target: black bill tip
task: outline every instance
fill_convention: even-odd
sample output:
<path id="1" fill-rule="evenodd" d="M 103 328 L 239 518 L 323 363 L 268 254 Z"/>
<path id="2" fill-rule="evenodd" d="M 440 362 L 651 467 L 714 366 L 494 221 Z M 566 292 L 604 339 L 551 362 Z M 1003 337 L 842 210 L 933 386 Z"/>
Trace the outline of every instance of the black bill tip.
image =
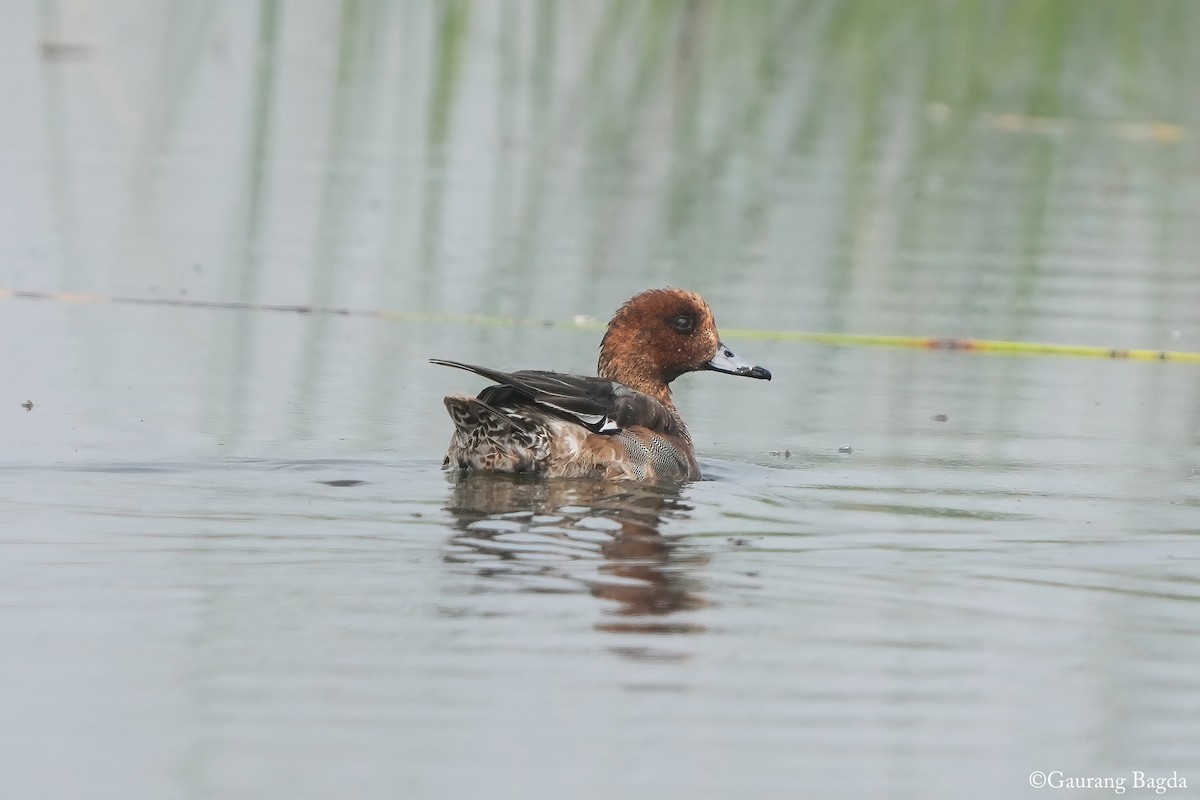
<path id="1" fill-rule="evenodd" d="M 738 376 L 749 377 L 758 379 L 771 380 L 772 376 L 769 370 L 762 367 L 753 365 L 739 358 L 728 348 L 722 343 L 718 343 L 716 352 L 711 359 L 704 364 L 701 368 Z"/>
<path id="2" fill-rule="evenodd" d="M 748 377 L 770 381 L 772 379 L 772 375 L 770 371 L 760 366 L 754 366 L 743 374 Z"/>

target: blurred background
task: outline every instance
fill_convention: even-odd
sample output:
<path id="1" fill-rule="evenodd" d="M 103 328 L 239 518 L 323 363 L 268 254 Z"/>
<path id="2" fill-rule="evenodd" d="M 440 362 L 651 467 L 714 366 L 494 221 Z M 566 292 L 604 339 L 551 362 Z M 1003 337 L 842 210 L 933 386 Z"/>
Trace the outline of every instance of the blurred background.
<path id="1" fill-rule="evenodd" d="M 706 294 L 724 327 L 1014 339 L 1123 347 L 1200 350 L 1197 324 L 1200 164 L 1192 128 L 1200 108 L 1194 35 L 1200 11 L 1185 0 L 1143 8 L 1123 2 L 659 2 L 372 2 L 152 3 L 47 0 L 12 4 L 0 74 L 10 107 L 0 138 L 5 196 L 0 241 L 5 289 L 51 290 L 157 299 L 219 300 L 437 314 L 492 314 L 533 322 L 585 316 L 603 322 L 622 300 L 651 285 L 678 284 Z M 258 401 L 268 409 L 290 400 L 305 419 L 271 433 L 271 441 L 321 436 L 320 429 L 399 443 L 382 408 L 405 408 L 412 384 L 437 380 L 423 357 L 476 357 L 499 365 L 591 369 L 596 331 L 564 335 L 556 353 L 531 352 L 531 332 L 519 326 L 365 324 L 351 332 L 329 320 L 278 322 L 266 314 L 145 310 L 97 311 L 104 337 L 48 331 L 57 310 L 36 309 L 42 363 L 78 361 L 109 375 L 125 359 L 191 360 L 208 370 L 188 421 L 237 446 Z M 155 315 L 152 337 L 137 333 L 139 348 L 116 347 L 127 319 Z M 325 398 L 337 403 L 341 386 L 359 399 L 341 416 L 311 410 Z M 278 387 L 255 385 L 263 369 L 278 373 Z M 7 303 L 6 316 L 25 315 L 24 303 Z M 427 334 L 446 347 L 418 351 Z"/>
<path id="2" fill-rule="evenodd" d="M 1199 785 L 1196 602 L 1200 597 L 1200 376 L 1191 364 L 1006 357 L 810 345 L 771 336 L 786 331 L 980 338 L 1200 352 L 1200 3 L 1114 0 L 585 0 L 238 0 L 12 0 L 0 33 L 0 314 L 5 390 L 0 398 L 0 600 L 0 677 L 9 798 L 330 796 L 598 796 L 1020 796 L 1035 768 L 1107 775 L 1178 770 Z M 440 396 L 481 388 L 475 377 L 428 365 L 429 356 L 507 367 L 592 372 L 602 323 L 631 294 L 665 284 L 701 291 L 737 354 L 776 373 L 772 384 L 686 375 L 677 392 L 711 481 L 631 497 L 446 483 L 437 468 L 450 431 Z"/>

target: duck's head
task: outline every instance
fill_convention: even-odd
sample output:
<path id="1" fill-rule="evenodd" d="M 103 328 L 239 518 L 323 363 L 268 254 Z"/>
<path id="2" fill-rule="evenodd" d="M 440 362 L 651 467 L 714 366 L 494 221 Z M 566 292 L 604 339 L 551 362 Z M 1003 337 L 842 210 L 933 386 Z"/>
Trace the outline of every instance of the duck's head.
<path id="1" fill-rule="evenodd" d="M 646 290 L 627 301 L 614 315 L 601 342 L 598 373 L 602 377 L 619 382 L 662 399 L 670 396 L 666 386 L 678 376 L 691 371 L 710 370 L 738 376 L 769 380 L 772 374 L 764 368 L 744 362 L 722 343 L 710 308 L 699 294 L 675 288 Z"/>

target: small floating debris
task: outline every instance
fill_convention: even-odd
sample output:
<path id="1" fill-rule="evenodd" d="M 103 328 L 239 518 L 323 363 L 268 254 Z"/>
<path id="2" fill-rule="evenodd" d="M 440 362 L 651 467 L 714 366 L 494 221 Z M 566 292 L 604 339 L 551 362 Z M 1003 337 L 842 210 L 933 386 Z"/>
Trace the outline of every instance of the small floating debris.
<path id="1" fill-rule="evenodd" d="M 338 480 L 318 481 L 321 483 L 333 487 L 350 487 L 360 485 L 366 482 L 362 480 L 350 479 L 336 479 Z"/>
<path id="2" fill-rule="evenodd" d="M 786 459 L 791 457 L 791 451 L 787 449 L 781 451 L 769 451 L 769 455 L 776 457 L 782 457 Z"/>
<path id="3" fill-rule="evenodd" d="M 844 454 L 849 454 L 853 453 L 853 448 L 848 445 L 843 445 L 838 448 L 838 452 Z"/>
<path id="4" fill-rule="evenodd" d="M 932 416 L 930 420 L 937 422 L 947 422 L 949 418 L 947 414 L 941 413 Z"/>
<path id="5" fill-rule="evenodd" d="M 96 45 L 89 42 L 45 39 L 40 42 L 41 55 L 44 60 L 53 62 L 82 61 L 91 58 L 96 50 Z"/>
<path id="6" fill-rule="evenodd" d="M 34 406 L 33 402 L 30 399 L 21 404 L 21 407 L 25 409 L 28 412 L 32 410 Z"/>

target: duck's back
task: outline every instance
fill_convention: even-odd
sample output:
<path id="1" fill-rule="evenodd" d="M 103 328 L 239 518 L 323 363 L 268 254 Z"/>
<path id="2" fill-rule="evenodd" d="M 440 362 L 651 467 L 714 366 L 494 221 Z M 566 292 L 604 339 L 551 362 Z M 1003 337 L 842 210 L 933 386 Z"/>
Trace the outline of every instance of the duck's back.
<path id="1" fill-rule="evenodd" d="M 546 473 L 554 465 L 571 462 L 570 452 L 576 448 L 567 443 L 575 438 L 570 426 L 531 409 L 520 414 L 514 413 L 516 409 L 492 407 L 478 398 L 452 395 L 443 399 L 455 428 L 442 466 L 459 470 L 510 473 Z"/>
<path id="2" fill-rule="evenodd" d="M 700 477 L 689 434 L 677 412 L 649 396 L 605 379 L 537 371 L 507 373 L 453 362 L 438 362 L 476 372 L 499 383 L 484 389 L 476 398 L 451 394 L 444 401 L 455 427 L 443 466 L 457 470 L 514 473 L 536 473 L 551 477 L 597 477 L 609 479 L 683 479 Z"/>

